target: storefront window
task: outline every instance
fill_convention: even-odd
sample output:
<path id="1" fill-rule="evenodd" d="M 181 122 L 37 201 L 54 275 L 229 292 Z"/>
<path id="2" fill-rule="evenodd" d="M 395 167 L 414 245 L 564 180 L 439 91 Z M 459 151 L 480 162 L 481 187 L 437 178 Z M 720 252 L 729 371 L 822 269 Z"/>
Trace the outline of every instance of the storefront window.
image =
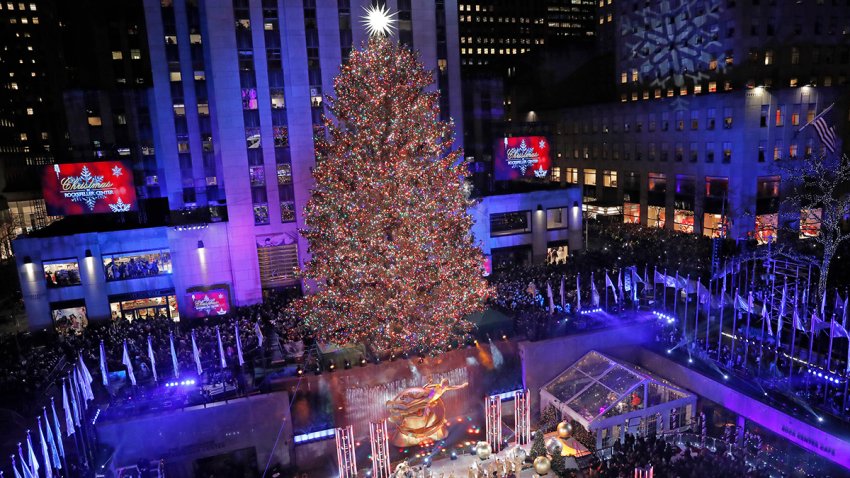
<path id="1" fill-rule="evenodd" d="M 766 244 L 776 240 L 778 224 L 778 214 L 774 213 L 775 214 L 765 214 L 756 216 L 756 239 L 759 244 Z"/>
<path id="2" fill-rule="evenodd" d="M 75 303 L 57 303 L 51 304 L 51 313 L 56 332 L 63 335 L 72 334 L 80 334 L 88 324 L 86 307 L 83 301 L 79 301 Z"/>
<path id="3" fill-rule="evenodd" d="M 526 233 L 531 232 L 530 211 L 519 211 L 517 212 L 490 214 L 490 236 L 497 236 Z"/>
<path id="4" fill-rule="evenodd" d="M 647 223 L 648 227 L 664 228 L 666 221 L 666 211 L 664 207 L 658 206 L 648 206 Z"/>
<path id="5" fill-rule="evenodd" d="M 549 243 L 547 250 L 547 264 L 563 264 L 567 262 L 568 256 L 568 244 L 565 242 L 559 242 L 555 243 Z"/>
<path id="6" fill-rule="evenodd" d="M 107 281 L 131 279 L 153 276 L 172 273 L 172 263 L 169 249 L 125 253 L 103 254 L 103 263 Z"/>
<path id="7" fill-rule="evenodd" d="M 559 208 L 551 208 L 546 210 L 547 218 L 547 229 L 551 230 L 554 229 L 562 229 L 567 227 L 567 207 L 561 207 Z"/>
<path id="8" fill-rule="evenodd" d="M 680 232 L 692 234 L 694 231 L 694 212 L 689 210 L 675 209 L 674 212 L 674 230 Z"/>
<path id="9" fill-rule="evenodd" d="M 717 214 L 705 213 L 703 221 L 703 235 L 713 238 L 721 238 L 726 236 L 726 232 L 730 224 L 728 217 L 727 219 L 725 229 L 722 224 L 722 214 Z"/>
<path id="10" fill-rule="evenodd" d="M 78 261 L 75 259 L 67 259 L 63 260 L 47 261 L 43 263 L 45 279 L 48 288 L 52 288 L 72 286 L 81 284 Z"/>
<path id="11" fill-rule="evenodd" d="M 818 237 L 821 227 L 822 208 L 812 208 L 810 209 L 801 209 L 800 228 L 800 238 L 803 239 Z"/>
<path id="12" fill-rule="evenodd" d="M 635 203 L 625 202 L 623 206 L 624 223 L 629 224 L 640 224 L 640 203 Z"/>
<path id="13" fill-rule="evenodd" d="M 265 175 L 263 166 L 251 166 L 249 169 L 250 184 L 252 187 L 257 186 L 261 186 L 265 185 Z"/>
<path id="14" fill-rule="evenodd" d="M 158 319 L 162 320 L 169 319 L 177 323 L 180 319 L 175 295 L 168 295 L 166 296 L 156 297 L 110 302 L 112 320 L 145 320 Z"/>

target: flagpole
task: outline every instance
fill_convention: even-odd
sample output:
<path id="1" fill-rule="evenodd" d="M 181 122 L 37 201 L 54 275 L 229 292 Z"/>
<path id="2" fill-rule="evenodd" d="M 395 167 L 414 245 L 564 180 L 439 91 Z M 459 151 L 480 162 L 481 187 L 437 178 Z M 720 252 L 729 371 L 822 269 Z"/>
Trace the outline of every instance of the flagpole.
<path id="1" fill-rule="evenodd" d="M 698 344 L 699 319 L 700 290 L 701 282 L 701 277 L 698 277 L 696 291 L 695 314 L 694 338 L 694 342 Z M 710 294 L 710 288 L 709 290 L 709 296 Z"/>
<path id="2" fill-rule="evenodd" d="M 810 339 L 809 350 L 807 358 L 807 363 L 810 367 L 812 364 L 813 345 L 815 333 L 814 327 L 815 325 L 814 321 L 814 317 L 810 317 Z"/>
<path id="3" fill-rule="evenodd" d="M 720 294 L 720 303 L 719 322 L 718 343 L 717 358 L 719 362 L 721 358 L 723 324 L 723 320 L 725 305 L 725 294 L 726 276 L 724 275 L 722 288 Z"/>
<path id="4" fill-rule="evenodd" d="M 687 329 L 689 296 L 688 294 L 689 278 L 689 274 L 686 274 L 686 280 L 684 289 L 685 293 L 685 306 L 683 324 L 683 337 L 685 341 L 686 347 L 688 343 Z"/>
<path id="5" fill-rule="evenodd" d="M 606 292 L 605 302 L 605 306 L 606 312 L 610 311 L 608 303 L 608 292 L 607 294 L 608 287 L 607 282 L 608 278 L 608 274 L 607 267 L 604 271 L 605 273 L 606 283 L 604 288 Z"/>
<path id="6" fill-rule="evenodd" d="M 657 269 L 657 265 L 654 265 L 653 286 L 653 308 L 657 309 L 656 294 L 657 282 L 656 284 Z"/>
<path id="7" fill-rule="evenodd" d="M 819 114 L 810 121 L 803 126 L 797 130 L 798 133 L 803 131 L 806 128 L 832 109 L 835 103 L 832 103 L 830 106 L 825 109 Z"/>
<path id="8" fill-rule="evenodd" d="M 835 315 L 834 312 L 831 319 L 830 328 L 830 333 L 828 353 L 826 371 L 827 373 L 831 373 L 830 369 L 831 363 L 831 356 L 833 344 L 833 340 L 835 319 Z M 826 402 L 828 395 L 829 389 L 829 385 L 830 381 L 827 379 L 824 391 L 824 401 Z"/>
<path id="9" fill-rule="evenodd" d="M 673 309 L 673 315 L 677 320 L 678 318 L 676 313 L 677 311 L 678 293 L 679 277 L 679 273 L 677 268 L 676 275 L 674 286 Z"/>
<path id="10" fill-rule="evenodd" d="M 792 318 L 792 329 L 791 346 L 790 355 L 789 378 L 791 378 L 793 374 L 794 366 L 794 352 L 796 341 L 797 320 L 799 319 L 798 310 L 798 284 L 795 279 L 795 285 L 794 310 Z M 799 271 L 799 266 L 797 268 Z"/>
<path id="11" fill-rule="evenodd" d="M 667 272 L 667 268 L 665 268 L 664 271 L 664 275 L 665 279 L 662 290 L 664 292 L 663 297 L 664 298 L 663 307 L 666 314 L 667 311 L 667 303 L 666 284 Z"/>
<path id="12" fill-rule="evenodd" d="M 736 329 L 738 314 L 737 299 L 739 290 L 736 286 L 735 295 L 735 300 L 736 302 L 733 308 L 733 314 L 732 339 L 731 355 L 733 366 L 736 353 L 736 345 L 737 333 Z"/>
<path id="13" fill-rule="evenodd" d="M 747 317 L 745 333 L 744 359 L 745 367 L 746 369 L 748 366 L 748 354 L 750 333 L 751 315 L 751 310 L 753 302 L 752 299 L 752 292 L 751 288 L 748 292 L 747 307 Z"/>

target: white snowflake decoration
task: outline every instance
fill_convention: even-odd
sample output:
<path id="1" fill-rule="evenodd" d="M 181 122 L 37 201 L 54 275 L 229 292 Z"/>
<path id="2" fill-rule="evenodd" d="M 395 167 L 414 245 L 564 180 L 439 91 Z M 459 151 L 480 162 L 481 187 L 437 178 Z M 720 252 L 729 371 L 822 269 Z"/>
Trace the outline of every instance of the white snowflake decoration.
<path id="1" fill-rule="evenodd" d="M 109 208 L 110 208 L 112 212 L 126 212 L 130 210 L 131 204 L 124 203 L 121 197 L 119 197 L 115 204 L 109 204 Z"/>
<path id="2" fill-rule="evenodd" d="M 94 210 L 96 203 L 98 198 L 93 196 L 84 196 L 86 197 L 79 198 L 75 198 L 74 201 L 79 201 L 81 200 L 86 203 L 90 210 Z"/>
<path id="3" fill-rule="evenodd" d="M 123 174 L 123 171 L 121 167 L 117 165 L 112 168 L 112 172 L 113 176 L 119 177 L 120 176 Z"/>
<path id="4" fill-rule="evenodd" d="M 698 82 L 708 77 L 705 71 L 710 61 L 716 60 L 716 70 L 721 71 L 725 68 L 725 62 L 718 57 L 722 52 L 722 43 L 716 39 L 719 35 L 720 6 L 718 0 L 707 0 L 703 2 L 675 2 L 665 1 L 648 2 L 646 7 L 638 11 L 634 17 L 624 16 L 621 31 L 626 37 L 626 50 L 631 52 L 633 59 L 640 61 L 640 70 L 647 75 L 651 75 L 651 85 L 663 88 L 683 85 L 686 77 Z"/>
<path id="5" fill-rule="evenodd" d="M 541 139 L 539 142 L 539 148 L 543 149 L 544 147 L 545 149 L 546 144 L 545 140 Z"/>
<path id="6" fill-rule="evenodd" d="M 548 175 L 548 171 L 544 169 L 542 165 L 537 169 L 533 170 L 536 178 L 544 178 Z"/>

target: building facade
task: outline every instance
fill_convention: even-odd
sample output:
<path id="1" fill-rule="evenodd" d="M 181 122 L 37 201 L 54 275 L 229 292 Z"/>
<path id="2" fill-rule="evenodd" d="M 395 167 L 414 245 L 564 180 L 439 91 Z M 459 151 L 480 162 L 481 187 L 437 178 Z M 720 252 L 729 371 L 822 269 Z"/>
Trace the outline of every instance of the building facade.
<path id="1" fill-rule="evenodd" d="M 581 185 L 589 209 L 595 200 L 601 210 L 615 205 L 623 215 L 623 221 L 711 236 L 752 237 L 764 243 L 776 237 L 783 176 L 797 162 L 825 151 L 813 128 L 803 127 L 832 105 L 828 121 L 840 132 L 847 132 L 850 52 L 846 39 L 850 32 L 850 7 L 844 2 L 798 2 L 672 1 L 668 2 L 603 2 L 604 27 L 612 30 L 615 61 L 617 95 L 608 102 L 541 112 L 540 119 L 552 133 L 562 182 Z"/>

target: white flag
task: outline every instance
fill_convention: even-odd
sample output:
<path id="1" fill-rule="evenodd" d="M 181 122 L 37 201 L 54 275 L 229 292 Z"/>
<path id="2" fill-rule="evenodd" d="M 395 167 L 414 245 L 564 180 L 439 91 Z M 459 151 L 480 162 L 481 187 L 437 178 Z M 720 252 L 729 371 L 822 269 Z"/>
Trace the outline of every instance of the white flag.
<path id="1" fill-rule="evenodd" d="M 132 363 L 129 356 L 127 348 L 126 340 L 124 340 L 123 347 L 123 351 L 122 362 L 126 367 L 128 376 L 132 385 L 135 386 L 136 384 L 136 380 L 134 375 Z"/>
<path id="2" fill-rule="evenodd" d="M 82 354 L 78 353 L 78 358 L 80 366 L 81 376 L 83 378 L 82 382 L 84 387 L 86 396 L 86 400 L 94 400 L 93 391 L 91 385 L 93 382 L 93 378 L 88 369 L 85 363 L 82 358 Z"/>
<path id="3" fill-rule="evenodd" d="M 554 302 L 553 293 L 550 282 L 547 281 L 547 288 L 549 308 L 549 312 L 550 314 L 554 314 Z"/>
<path id="4" fill-rule="evenodd" d="M 618 297 L 617 290 L 614 284 L 608 275 L 606 270 L 605 281 L 606 279 L 606 289 L 610 287 L 614 294 L 615 305 L 616 304 L 618 303 Z"/>
<path id="5" fill-rule="evenodd" d="M 197 373 L 200 375 L 204 372 L 203 371 L 199 354 L 199 351 L 196 343 L 194 329 L 191 334 L 192 342 L 192 347 L 194 359 L 196 366 Z"/>
<path id="6" fill-rule="evenodd" d="M 773 336 L 772 326 L 770 320 L 769 315 L 767 309 L 767 303 L 763 303 L 762 316 L 762 320 L 763 320 L 765 324 L 767 329 L 768 335 Z"/>
<path id="7" fill-rule="evenodd" d="M 45 465 L 45 478 L 52 478 L 52 470 L 49 450 L 48 446 L 42 426 L 41 418 L 40 415 L 37 419 L 37 423 L 39 430 L 39 436 L 41 447 L 42 456 L 42 460 Z"/>
<path id="8" fill-rule="evenodd" d="M 259 325 L 259 322 L 258 322 L 254 324 L 255 333 L 257 337 L 258 341 L 258 347 L 262 347 L 264 338 Z"/>
<path id="9" fill-rule="evenodd" d="M 216 326 L 216 331 L 218 344 L 218 348 L 220 357 L 220 365 L 222 369 L 226 368 L 226 364 L 222 341 L 219 328 L 220 327 Z"/>
<path id="10" fill-rule="evenodd" d="M 241 339 L 238 322 L 235 325 L 236 342 L 238 361 L 240 367 L 244 365 L 243 353 L 242 350 Z"/>
<path id="11" fill-rule="evenodd" d="M 106 360 L 103 340 L 101 340 L 100 345 L 100 369 L 102 376 L 102 382 L 104 387 L 108 387 L 109 384 L 108 379 L 108 369 Z"/>
<path id="12" fill-rule="evenodd" d="M 175 379 L 179 378 L 179 366 L 177 357 L 175 349 L 173 337 L 173 333 L 170 333 L 170 347 L 173 369 Z"/>
<path id="13" fill-rule="evenodd" d="M 151 365 L 151 369 L 154 381 L 157 382 L 158 380 L 156 368 L 156 364 L 155 357 L 152 346 L 152 340 L 150 334 L 147 341 L 149 358 Z"/>
<path id="14" fill-rule="evenodd" d="M 38 477 L 39 475 L 40 464 L 39 463 L 33 447 L 31 436 L 29 430 L 27 432 L 28 460 L 28 463 L 34 477 Z"/>
<path id="15" fill-rule="evenodd" d="M 56 410 L 55 403 L 53 397 L 51 397 L 51 404 L 53 419 L 53 424 L 55 432 L 56 442 L 57 446 L 60 456 L 65 457 L 63 438 L 62 437 L 60 424 Z M 63 392 L 64 390 L 64 382 L 63 384 Z M 59 468 L 61 469 L 61 465 Z"/>
<path id="16" fill-rule="evenodd" d="M 58 470 L 62 468 L 60 456 L 57 449 L 53 432 L 52 427 L 47 415 L 46 407 L 43 407 L 43 415 L 47 440 L 50 450 L 51 457 L 51 461 L 53 464 L 53 468 Z"/>

